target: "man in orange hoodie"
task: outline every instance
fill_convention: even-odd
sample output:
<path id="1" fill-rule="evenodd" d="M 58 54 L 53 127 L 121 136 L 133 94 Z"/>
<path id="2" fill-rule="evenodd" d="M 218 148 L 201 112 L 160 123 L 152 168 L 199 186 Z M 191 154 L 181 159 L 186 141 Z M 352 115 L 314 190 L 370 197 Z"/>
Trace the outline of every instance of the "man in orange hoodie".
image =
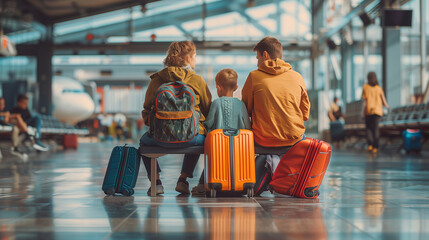
<path id="1" fill-rule="evenodd" d="M 250 73 L 242 90 L 242 100 L 245 104 L 252 122 L 252 128 L 254 135 L 255 142 L 260 145 L 266 147 L 277 147 L 290 146 L 302 139 L 305 131 L 304 121 L 308 120 L 309 116 L 310 105 L 305 84 L 302 76 L 293 70 L 290 64 L 281 60 L 282 56 L 282 45 L 275 37 L 265 37 L 252 49 L 256 51 L 258 62 L 258 69 Z"/>

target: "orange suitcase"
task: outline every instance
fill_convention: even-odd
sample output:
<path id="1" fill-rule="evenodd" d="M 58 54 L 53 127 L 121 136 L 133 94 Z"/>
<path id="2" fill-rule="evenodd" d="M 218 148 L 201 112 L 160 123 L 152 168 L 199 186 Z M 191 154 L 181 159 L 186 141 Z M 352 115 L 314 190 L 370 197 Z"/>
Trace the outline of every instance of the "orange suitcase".
<path id="1" fill-rule="evenodd" d="M 247 197 L 253 197 L 254 192 L 253 188 L 255 183 L 255 161 L 254 140 L 252 131 L 248 130 L 226 129 L 216 129 L 208 134 L 205 141 L 205 189 L 210 192 L 211 197 L 216 197 L 216 192 L 224 191 L 235 192 L 240 192 L 249 196 Z"/>
<path id="2" fill-rule="evenodd" d="M 320 195 L 318 190 L 321 184 L 329 163 L 331 154 L 331 148 L 329 144 L 320 140 L 310 138 L 306 138 L 293 146 L 281 159 L 275 171 L 270 184 L 271 189 L 278 193 L 303 198 L 316 198 Z"/>

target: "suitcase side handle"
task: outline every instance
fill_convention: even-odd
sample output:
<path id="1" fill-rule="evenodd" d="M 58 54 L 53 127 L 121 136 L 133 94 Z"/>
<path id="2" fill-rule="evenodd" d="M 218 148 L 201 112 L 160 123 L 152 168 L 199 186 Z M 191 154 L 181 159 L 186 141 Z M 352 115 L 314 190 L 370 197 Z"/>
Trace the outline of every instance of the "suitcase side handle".
<path id="1" fill-rule="evenodd" d="M 223 129 L 223 133 L 228 136 L 237 136 L 239 133 L 239 129 L 227 128 L 229 129 Z"/>

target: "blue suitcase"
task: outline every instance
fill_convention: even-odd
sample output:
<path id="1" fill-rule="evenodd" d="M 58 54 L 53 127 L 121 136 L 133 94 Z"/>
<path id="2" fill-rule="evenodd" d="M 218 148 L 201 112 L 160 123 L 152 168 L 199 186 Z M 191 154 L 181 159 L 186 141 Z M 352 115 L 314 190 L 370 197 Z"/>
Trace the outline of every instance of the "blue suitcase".
<path id="1" fill-rule="evenodd" d="M 341 121 L 332 121 L 334 122 L 330 122 L 330 127 L 331 141 L 340 141 L 344 140 L 345 136 L 344 125 Z"/>
<path id="2" fill-rule="evenodd" d="M 117 146 L 113 148 L 109 161 L 107 169 L 103 183 L 102 189 L 106 195 L 115 195 L 115 193 L 120 193 L 127 196 L 130 196 L 134 194 L 133 188 L 135 187 L 139 170 L 140 164 L 140 156 L 136 148 L 125 145 L 126 146 Z"/>
<path id="3" fill-rule="evenodd" d="M 422 132 L 421 130 L 413 129 L 407 129 L 402 132 L 402 133 L 404 149 L 405 149 L 407 153 L 414 150 L 414 151 L 419 152 L 421 151 L 422 145 Z"/>

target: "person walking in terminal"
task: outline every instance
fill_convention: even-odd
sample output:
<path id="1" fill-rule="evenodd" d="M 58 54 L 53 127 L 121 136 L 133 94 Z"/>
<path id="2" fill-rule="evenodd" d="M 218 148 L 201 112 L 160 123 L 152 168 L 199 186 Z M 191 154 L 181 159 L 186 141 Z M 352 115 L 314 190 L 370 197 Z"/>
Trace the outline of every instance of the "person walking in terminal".
<path id="1" fill-rule="evenodd" d="M 223 69 L 215 76 L 216 87 L 219 98 L 213 101 L 210 108 L 210 111 L 204 124 L 208 132 L 209 132 L 215 129 L 251 129 L 251 125 L 246 107 L 243 102 L 233 96 L 234 91 L 236 91 L 238 87 L 237 83 L 238 75 L 233 69 Z M 193 195 L 200 195 L 205 194 L 204 181 L 204 170 L 199 180 L 199 184 L 191 190 Z"/>
<path id="2" fill-rule="evenodd" d="M 275 37 L 264 37 L 253 49 L 256 53 L 258 70 L 250 72 L 242 90 L 242 100 L 245 104 L 252 121 L 252 130 L 254 134 L 255 143 L 264 147 L 284 147 L 293 145 L 304 137 L 305 127 L 303 122 L 309 119 L 310 103 L 305 84 L 302 76 L 297 72 L 293 70 L 291 65 L 282 60 L 282 45 Z"/>
<path id="3" fill-rule="evenodd" d="M 195 110 L 200 115 L 199 120 L 199 134 L 194 137 L 190 142 L 186 142 L 186 146 L 193 145 L 204 145 L 206 130 L 202 123 L 204 122 L 209 112 L 212 97 L 206 83 L 202 77 L 195 74 L 196 56 L 196 48 L 193 42 L 189 41 L 184 41 L 180 42 L 172 42 L 169 47 L 166 58 L 164 60 L 164 64 L 166 68 L 152 75 L 145 97 L 144 108 L 142 112 L 142 116 L 146 125 L 149 125 L 149 115 L 151 110 L 154 106 L 154 100 L 157 89 L 164 83 L 179 81 L 183 82 L 193 89 L 196 96 Z M 190 194 L 189 188 L 189 184 L 185 179 L 192 178 L 194 170 L 199 158 L 199 154 L 185 154 L 182 166 L 181 174 L 178 180 L 175 190 L 183 194 Z M 149 146 L 158 145 L 148 132 L 141 137 L 140 142 L 140 146 Z M 162 183 L 159 177 L 160 168 L 158 164 L 158 169 L 156 188 L 156 193 L 160 194 L 164 193 Z M 143 156 L 143 160 L 148 176 L 150 176 L 150 158 Z M 183 147 L 185 145 L 181 143 L 177 143 L 174 147 Z M 151 188 L 148 189 L 148 196 L 151 192 Z"/>
<path id="4" fill-rule="evenodd" d="M 368 151 L 375 153 L 377 153 L 379 145 L 379 122 L 383 113 L 383 105 L 388 109 L 389 107 L 382 89 L 378 84 L 377 77 L 375 72 L 369 72 L 367 76 L 368 83 L 363 85 L 362 98 L 364 102 L 363 111 L 363 116 L 365 120 L 367 140 L 368 144 Z"/>
<path id="5" fill-rule="evenodd" d="M 48 149 L 47 147 L 42 144 L 40 140 L 41 136 L 41 132 L 40 131 L 42 123 L 41 119 L 39 115 L 32 116 L 32 115 L 28 109 L 28 98 L 25 94 L 20 94 L 17 98 L 17 105 L 11 110 L 11 114 L 16 114 L 20 116 L 25 123 L 29 126 L 35 127 L 36 131 L 35 135 L 36 137 L 33 146 L 36 150 L 43 151 L 47 151 Z"/>

